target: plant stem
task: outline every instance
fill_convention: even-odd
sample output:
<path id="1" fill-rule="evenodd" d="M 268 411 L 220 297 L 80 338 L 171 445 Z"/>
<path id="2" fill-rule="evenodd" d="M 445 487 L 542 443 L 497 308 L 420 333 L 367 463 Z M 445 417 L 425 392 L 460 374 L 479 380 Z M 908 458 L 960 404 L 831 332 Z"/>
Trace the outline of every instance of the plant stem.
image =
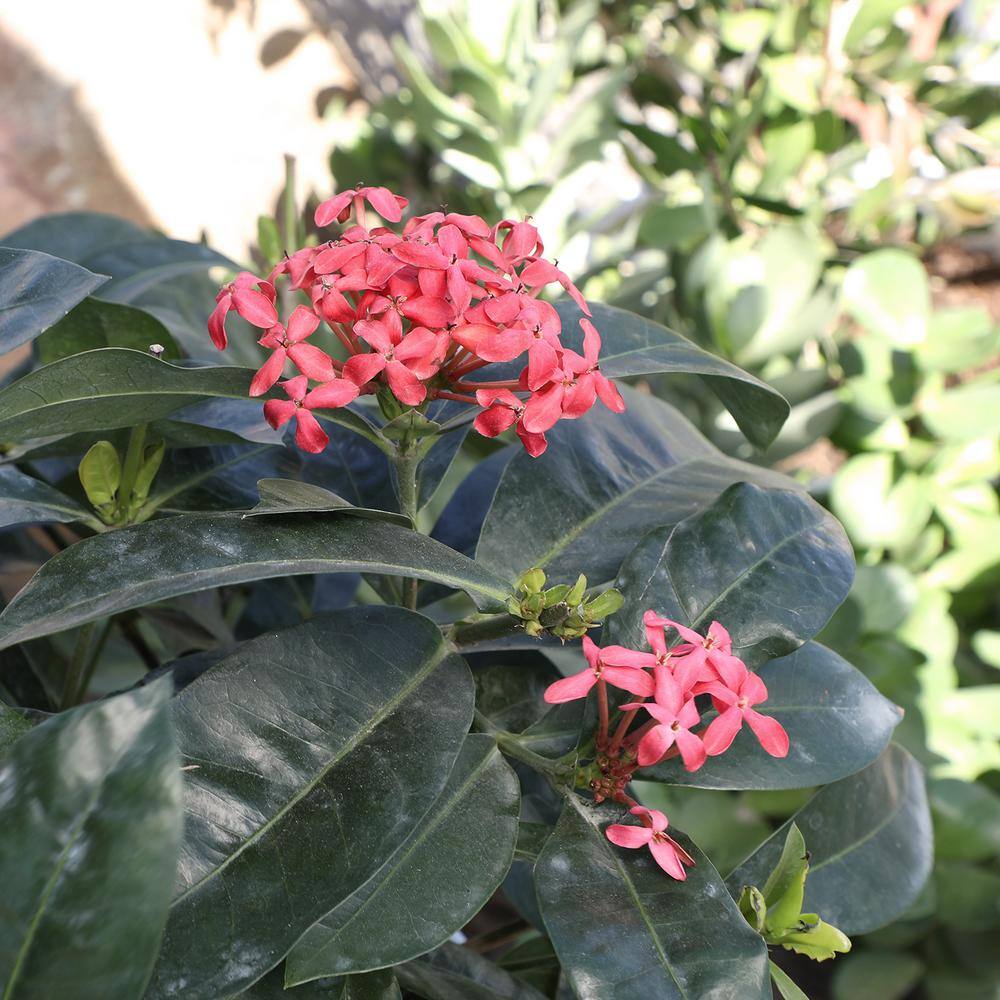
<path id="1" fill-rule="evenodd" d="M 474 645 L 479 642 L 491 639 L 502 638 L 515 634 L 518 630 L 519 622 L 511 616 L 506 614 L 501 614 L 483 617 L 469 622 L 457 622 L 451 628 L 449 635 L 451 642 L 458 647 Z"/>
<path id="2" fill-rule="evenodd" d="M 595 742 L 598 750 L 603 751 L 607 744 L 609 721 L 609 707 L 606 681 L 601 676 L 597 682 L 597 686 L 599 717 L 599 727 Z"/>
<path id="3" fill-rule="evenodd" d="M 91 649 L 85 665 L 80 675 L 72 696 L 72 705 L 81 704 L 86 698 L 94 672 L 111 633 L 112 619 L 108 618 L 104 622 Z"/>
<path id="4" fill-rule="evenodd" d="M 640 709 L 632 709 L 624 714 L 612 738 L 612 741 L 608 749 L 609 755 L 614 756 L 620 748 L 630 725 L 637 715 Z"/>
<path id="5" fill-rule="evenodd" d="M 543 756 L 522 746 L 515 735 L 495 730 L 493 734 L 496 740 L 498 747 L 505 755 L 521 762 L 552 779 L 561 780 L 565 778 L 567 770 L 564 765 L 555 760 Z M 477 714 L 477 719 L 481 717 Z"/>
<path id="6" fill-rule="evenodd" d="M 74 697 L 87 663 L 87 655 L 91 639 L 97 623 L 91 622 L 81 627 L 78 633 L 70 663 L 65 678 L 60 703 L 60 709 L 64 710 L 71 707 L 75 704 Z"/>
<path id="7" fill-rule="evenodd" d="M 418 530 L 418 492 L 417 473 L 419 462 L 417 442 L 404 440 L 397 444 L 393 458 L 400 512 L 410 519 L 415 530 Z M 411 610 L 416 610 L 417 606 L 419 581 L 415 578 L 406 578 L 403 585 L 403 606 Z"/>
<path id="8" fill-rule="evenodd" d="M 296 160 L 293 155 L 284 154 L 285 170 L 285 182 L 282 194 L 281 234 L 285 251 L 290 253 L 289 248 L 295 248 L 299 245 L 296 197 Z"/>
<path id="9" fill-rule="evenodd" d="M 131 429 L 118 494 L 118 508 L 126 512 L 126 524 L 131 518 L 131 500 L 135 483 L 142 460 L 147 430 L 147 424 L 138 424 Z"/>

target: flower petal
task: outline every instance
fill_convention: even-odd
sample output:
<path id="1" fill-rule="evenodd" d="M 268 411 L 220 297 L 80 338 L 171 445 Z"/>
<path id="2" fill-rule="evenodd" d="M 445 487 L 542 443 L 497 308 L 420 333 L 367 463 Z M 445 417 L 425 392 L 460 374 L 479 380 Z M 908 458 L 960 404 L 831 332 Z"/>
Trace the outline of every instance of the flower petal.
<path id="1" fill-rule="evenodd" d="M 355 399 L 359 392 L 358 386 L 351 379 L 337 378 L 317 387 L 306 395 L 304 405 L 310 409 L 337 408 L 346 405 Z"/>
<path id="2" fill-rule="evenodd" d="M 296 416 L 296 426 L 295 439 L 300 448 L 310 453 L 319 453 L 326 447 L 329 439 L 317 420 L 309 410 L 303 407 L 298 409 Z"/>
<path id="3" fill-rule="evenodd" d="M 575 675 L 556 681 L 547 688 L 543 696 L 545 701 L 550 704 L 557 704 L 571 701 L 585 697 L 596 683 L 596 678 L 592 669 L 588 668 Z"/>
<path id="4" fill-rule="evenodd" d="M 678 729 L 675 735 L 675 739 L 686 770 L 690 772 L 696 771 L 704 764 L 707 757 L 707 752 L 701 739 L 686 729 Z"/>
<path id="5" fill-rule="evenodd" d="M 653 830 L 645 826 L 618 824 L 613 824 L 606 827 L 605 834 L 608 840 L 617 846 L 632 849 L 643 847 L 649 843 L 653 836 Z"/>
<path id="6" fill-rule="evenodd" d="M 747 722 L 750 727 L 767 753 L 775 757 L 782 758 L 787 756 L 790 744 L 788 734 L 782 725 L 772 717 L 763 715 L 751 709 L 747 709 L 744 713 Z"/>
<path id="7" fill-rule="evenodd" d="M 286 358 L 286 352 L 284 348 L 278 348 L 270 356 L 254 376 L 250 386 L 249 393 L 251 397 L 259 396 L 271 389 L 281 376 Z"/>
<path id="8" fill-rule="evenodd" d="M 653 694 L 654 685 L 653 680 L 645 671 L 631 667 L 609 666 L 604 667 L 602 675 L 607 682 L 613 686 L 641 697 L 648 697 Z"/>
<path id="9" fill-rule="evenodd" d="M 644 735 L 638 746 L 638 759 L 640 767 L 648 767 L 660 761 L 668 750 L 673 746 L 675 734 L 667 725 L 657 725 Z"/>
<path id="10" fill-rule="evenodd" d="M 734 704 L 712 721 L 702 737 L 707 755 L 716 756 L 726 751 L 732 743 L 742 726 L 743 714 Z"/>
<path id="11" fill-rule="evenodd" d="M 663 840 L 651 840 L 649 844 L 650 851 L 658 866 L 675 880 L 682 881 L 686 880 L 686 872 L 671 838 L 667 838 Z"/>

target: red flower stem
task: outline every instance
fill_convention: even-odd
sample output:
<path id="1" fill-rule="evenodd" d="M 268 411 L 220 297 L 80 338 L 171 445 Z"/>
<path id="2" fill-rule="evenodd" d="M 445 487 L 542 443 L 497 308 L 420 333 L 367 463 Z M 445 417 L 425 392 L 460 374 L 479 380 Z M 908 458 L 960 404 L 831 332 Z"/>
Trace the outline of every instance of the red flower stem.
<path id="1" fill-rule="evenodd" d="M 328 325 L 349 353 L 353 355 L 357 352 L 356 346 L 345 332 L 340 323 L 328 323 Z"/>
<path id="2" fill-rule="evenodd" d="M 617 791 L 613 797 L 614 801 L 618 802 L 632 808 L 639 804 L 636 800 L 623 791 Z"/>
<path id="3" fill-rule="evenodd" d="M 606 681 L 602 678 L 598 678 L 597 685 L 599 716 L 599 727 L 596 739 L 596 746 L 599 751 L 603 751 L 607 744 L 609 721 L 609 713 L 607 689 Z"/>
<path id="4" fill-rule="evenodd" d="M 470 360 L 466 357 L 458 357 L 449 374 L 455 378 L 461 378 L 468 374 L 485 366 L 490 363 L 477 358 Z"/>
<path id="5" fill-rule="evenodd" d="M 461 402 L 473 405 L 478 405 L 476 398 L 470 395 L 455 393 L 444 390 L 436 390 L 436 397 Z"/>
<path id="6" fill-rule="evenodd" d="M 453 382 L 453 387 L 465 390 L 492 389 L 517 389 L 521 386 L 518 380 L 514 380 L 487 382 L 480 382 L 470 383 L 459 380 Z"/>
<path id="7" fill-rule="evenodd" d="M 638 708 L 629 711 L 623 716 L 613 736 L 612 741 L 608 749 L 609 756 L 615 756 L 620 748 L 625 737 L 629 727 L 639 712 Z M 642 702 L 647 699 L 641 699 Z"/>
<path id="8" fill-rule="evenodd" d="M 654 718 L 630 734 L 624 741 L 626 747 L 631 748 L 635 747 L 646 733 L 659 724 Z"/>

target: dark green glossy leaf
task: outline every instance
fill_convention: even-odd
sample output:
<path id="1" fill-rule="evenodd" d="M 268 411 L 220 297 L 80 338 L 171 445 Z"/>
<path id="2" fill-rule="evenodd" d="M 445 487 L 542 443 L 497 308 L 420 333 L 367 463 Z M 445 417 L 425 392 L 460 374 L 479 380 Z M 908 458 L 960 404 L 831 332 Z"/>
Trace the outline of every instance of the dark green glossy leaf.
<path id="1" fill-rule="evenodd" d="M 648 851 L 616 848 L 603 835 L 606 823 L 622 821 L 623 809 L 589 806 L 572 795 L 535 868 L 536 888 L 545 926 L 579 1000 L 623 1000 L 641 995 L 661 999 L 715 997 L 770 998 L 766 949 L 762 940 L 746 923 L 709 860 L 682 835 L 670 832 L 696 860 L 685 882 L 674 881 L 657 866 Z"/>
<path id="2" fill-rule="evenodd" d="M 165 326 L 152 315 L 134 307 L 87 298 L 39 338 L 36 347 L 40 361 L 47 364 L 78 353 L 101 348 L 126 348 L 146 352 L 150 346 L 157 344 L 164 348 L 163 359 L 170 360 L 180 357 L 180 350 Z"/>
<path id="3" fill-rule="evenodd" d="M 169 684 L 162 682 L 52 718 L 22 736 L 9 750 L 0 773 L 0 819 L 5 843 L 0 862 L 4 901 L 0 911 L 0 977 L 8 1000 L 140 998 L 150 974 L 166 916 L 181 834 L 180 781 L 174 737 L 169 718 Z"/>
<path id="4" fill-rule="evenodd" d="M 500 605 L 509 591 L 504 581 L 465 557 L 423 535 L 392 524 L 358 518 L 299 515 L 283 518 L 246 518 L 238 513 L 207 515 L 184 515 L 155 520 L 82 540 L 49 560 L 13 599 L 0 617 L 0 647 L 65 629 L 105 615 L 213 587 L 295 574 L 338 572 L 384 573 L 430 580 L 465 591 L 484 609 Z"/>
<path id="5" fill-rule="evenodd" d="M 656 398 L 624 388 L 627 411 L 619 415 L 597 407 L 579 420 L 561 422 L 549 434 L 549 450 L 537 460 L 520 452 L 506 465 L 479 539 L 476 557 L 498 572 L 514 577 L 534 566 L 544 566 L 553 582 L 574 580 L 582 571 L 594 585 L 611 579 L 637 539 L 656 526 L 674 524 L 711 503 L 727 487 L 740 480 L 781 488 L 793 485 L 787 478 L 759 467 L 729 459 L 711 445 L 677 410 Z"/>
<path id="6" fill-rule="evenodd" d="M 276 479 L 263 479 L 258 482 L 260 500 L 245 516 L 277 515 L 303 513 L 328 513 L 332 512 L 385 521 L 411 527 L 410 519 L 404 515 L 382 510 L 355 506 L 335 493 L 322 487 L 294 480 Z"/>
<path id="7" fill-rule="evenodd" d="M 602 336 L 601 370 L 607 377 L 615 378 L 666 373 L 697 374 L 727 408 L 748 440 L 761 448 L 767 447 L 777 434 L 789 413 L 789 404 L 775 389 L 733 364 L 704 350 L 681 335 L 640 315 L 600 303 L 592 303 L 593 321 Z M 582 314 L 576 305 L 567 299 L 556 305 L 563 321 L 564 342 L 575 349 L 582 347 L 582 336 L 578 324 Z"/>
<path id="8" fill-rule="evenodd" d="M 284 966 L 280 966 L 238 996 L 238 1000 L 400 1000 L 401 994 L 392 970 L 384 970 L 356 975 L 318 980 L 287 990 L 284 985 Z"/>
<path id="9" fill-rule="evenodd" d="M 534 988 L 473 951 L 453 944 L 446 944 L 422 959 L 405 963 L 394 970 L 401 985 L 407 990 L 426 1000 L 544 1000 L 544 995 Z"/>
<path id="10" fill-rule="evenodd" d="M 792 819 L 802 832 L 811 857 L 803 910 L 814 913 L 849 935 L 867 933 L 897 918 L 916 898 L 931 871 L 933 840 L 923 772 L 917 762 L 902 748 L 892 743 L 878 760 L 860 772 L 821 789 Z M 762 884 L 780 856 L 788 823 L 730 875 L 726 884 L 736 894 L 744 884 Z"/>
<path id="11" fill-rule="evenodd" d="M 212 397 L 246 397 L 252 373 L 247 369 L 227 367 L 186 368 L 173 365 L 137 351 L 109 347 L 65 358 L 32 372 L 0 391 L 0 441 L 18 441 L 88 430 L 102 430 L 127 427 L 162 417 L 185 405 Z"/>
<path id="12" fill-rule="evenodd" d="M 60 320 L 78 303 L 108 279 L 105 275 L 94 273 L 69 261 L 36 251 L 0 247 L 0 353 L 4 353 L 33 339 Z"/>
<path id="13" fill-rule="evenodd" d="M 213 266 L 237 269 L 232 261 L 203 244 L 171 239 L 144 229 L 115 216 L 89 212 L 68 212 L 49 215 L 28 224 L 3 238 L 6 245 L 44 251 L 77 263 L 91 270 L 114 276 L 113 280 L 102 292 L 102 298 L 120 302 L 133 301 L 152 286 L 181 275 L 203 272 Z"/>
<path id="14" fill-rule="evenodd" d="M 235 994 L 273 967 L 315 921 L 359 890 L 414 831 L 443 788 L 467 732 L 473 708 L 473 685 L 463 660 L 447 654 L 439 629 L 428 620 L 400 608 L 355 608 L 248 642 L 183 690 L 174 701 L 174 718 L 185 771 L 185 834 L 177 887 L 149 998 L 200 998 Z"/>
<path id="15" fill-rule="evenodd" d="M 704 632 L 715 618 L 731 632 L 734 651 L 752 667 L 788 653 L 819 632 L 849 592 L 854 572 L 853 552 L 841 525 L 808 495 L 792 490 L 763 490 L 746 482 L 730 487 L 711 507 L 670 529 L 658 529 L 644 538 L 624 563 L 615 585 L 625 597 L 625 606 L 608 621 L 609 641 L 644 649 L 642 615 L 648 608 Z"/>
<path id="16" fill-rule="evenodd" d="M 366 971 L 407 961 L 445 942 L 475 915 L 500 884 L 512 861 L 518 826 L 519 792 L 517 777 L 499 753 L 492 738 L 482 734 L 470 734 L 441 795 L 406 842 L 364 886 L 313 925 L 286 958 L 286 983 L 293 985 L 326 976 Z"/>
<path id="17" fill-rule="evenodd" d="M 643 777 L 702 788 L 759 789 L 806 788 L 826 784 L 861 770 L 882 754 L 903 714 L 871 684 L 865 676 L 836 653 L 812 641 L 790 655 L 766 664 L 758 673 L 768 689 L 768 700 L 756 709 L 762 714 L 778 718 L 790 736 L 790 750 L 786 758 L 773 758 L 765 752 L 747 726 L 740 731 L 730 749 L 718 757 L 710 757 L 702 768 L 692 773 L 685 770 L 678 759 L 667 760 L 642 772 Z"/>
<path id="18" fill-rule="evenodd" d="M 0 527 L 23 523 L 52 522 L 68 523 L 79 521 L 97 523 L 90 512 L 74 500 L 46 483 L 23 473 L 13 466 L 0 467 Z"/>

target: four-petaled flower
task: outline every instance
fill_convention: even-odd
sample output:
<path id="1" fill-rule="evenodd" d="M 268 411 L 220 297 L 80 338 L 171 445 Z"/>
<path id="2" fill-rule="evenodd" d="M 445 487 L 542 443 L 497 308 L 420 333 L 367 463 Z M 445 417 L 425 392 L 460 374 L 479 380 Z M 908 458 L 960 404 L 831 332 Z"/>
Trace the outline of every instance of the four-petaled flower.
<path id="1" fill-rule="evenodd" d="M 658 664 L 654 670 L 655 684 L 655 700 L 651 703 L 637 703 L 622 705 L 624 711 L 641 707 L 647 711 L 658 724 L 645 733 L 638 746 L 638 759 L 640 767 L 648 767 L 660 761 L 671 747 L 676 745 L 687 770 L 694 771 L 700 768 L 706 760 L 706 749 L 701 739 L 690 730 L 700 722 L 700 715 L 693 696 L 686 692 L 665 666 Z"/>
<path id="2" fill-rule="evenodd" d="M 296 421 L 295 440 L 303 450 L 316 453 L 324 449 L 329 439 L 311 411 L 315 409 L 333 408 L 342 406 L 358 396 L 358 386 L 348 379 L 338 378 L 308 391 L 308 381 L 305 375 L 300 375 L 281 383 L 281 387 L 289 398 L 285 400 L 271 399 L 264 403 L 264 414 L 269 423 L 276 429 L 295 417 Z"/>
<path id="3" fill-rule="evenodd" d="M 619 847 L 634 849 L 648 847 L 657 865 L 673 878 L 680 881 L 686 880 L 687 875 L 684 865 L 693 866 L 696 862 L 678 843 L 665 832 L 668 826 L 668 819 L 662 812 L 637 805 L 629 810 L 631 814 L 641 819 L 643 826 L 619 824 L 609 825 L 605 831 L 607 839 Z"/>
<path id="4" fill-rule="evenodd" d="M 647 673 L 633 668 L 608 665 L 603 658 L 605 653 L 613 652 L 619 647 L 610 647 L 603 651 L 585 635 L 582 640 L 584 654 L 588 663 L 588 668 L 574 675 L 555 682 L 548 687 L 544 694 L 545 701 L 551 704 L 563 703 L 585 697 L 601 678 L 607 683 L 641 697 L 647 697 L 653 693 L 654 687 L 653 680 Z"/>
<path id="5" fill-rule="evenodd" d="M 697 685 L 695 689 L 696 694 L 706 693 L 710 694 L 719 714 L 709 725 L 703 736 L 706 751 L 711 756 L 720 755 L 728 749 L 745 720 L 766 752 L 772 756 L 781 758 L 787 756 L 789 749 L 789 737 L 783 726 L 773 717 L 760 714 L 752 707 L 767 700 L 767 690 L 762 680 L 744 667 L 744 674 L 740 682 L 734 689 L 715 681 Z"/>

